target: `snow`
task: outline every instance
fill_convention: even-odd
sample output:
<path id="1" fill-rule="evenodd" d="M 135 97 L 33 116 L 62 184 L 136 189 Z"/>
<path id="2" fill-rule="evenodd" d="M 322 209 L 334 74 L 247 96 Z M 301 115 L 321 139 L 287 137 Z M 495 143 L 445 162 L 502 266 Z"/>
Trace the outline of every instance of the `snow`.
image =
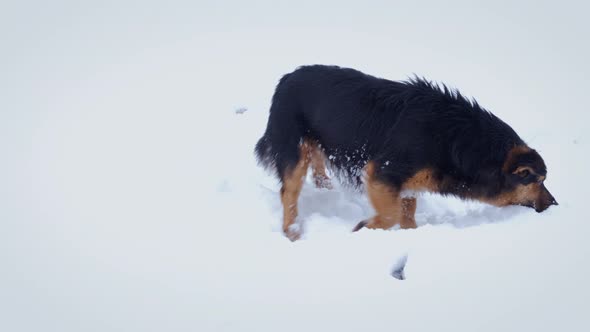
<path id="1" fill-rule="evenodd" d="M 407 263 L 408 254 L 404 254 L 404 255 L 400 257 L 393 267 L 391 274 L 393 277 L 399 280 L 405 280 L 405 267 Z"/>
<path id="2" fill-rule="evenodd" d="M 587 210 L 589 119 L 586 105 L 589 49 L 585 41 L 587 4 L 573 3 L 554 8 L 542 3 L 488 4 L 485 9 L 463 4 L 316 3 L 304 1 L 293 7 L 261 1 L 220 5 L 205 3 L 105 2 L 98 7 L 76 3 L 13 2 L 0 12 L 2 41 L 0 91 L 0 331 L 341 331 L 444 330 L 465 331 L 588 331 L 590 229 Z M 455 86 L 506 121 L 543 156 L 549 168 L 546 184 L 560 204 L 540 214 L 523 207 L 500 208 L 433 195 L 419 196 L 415 230 L 350 230 L 373 212 L 366 197 L 334 182 L 334 190 L 316 189 L 308 178 L 298 203 L 303 237 L 293 244 L 281 234 L 281 212 L 277 180 L 256 165 L 252 149 L 265 128 L 272 91 L 281 75 L 308 63 L 340 64 L 392 79 L 404 79 L 414 73 Z M 390 275 L 407 254 L 403 282 Z"/>

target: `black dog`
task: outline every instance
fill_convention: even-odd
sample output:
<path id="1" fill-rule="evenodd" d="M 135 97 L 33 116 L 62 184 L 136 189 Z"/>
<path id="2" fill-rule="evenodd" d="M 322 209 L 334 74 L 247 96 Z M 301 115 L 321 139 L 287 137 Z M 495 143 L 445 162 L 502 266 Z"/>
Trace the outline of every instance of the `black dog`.
<path id="1" fill-rule="evenodd" d="M 527 146 L 511 127 L 473 101 L 466 99 L 460 93 L 419 78 L 403 82 L 391 81 L 367 75 L 355 70 L 333 66 L 314 65 L 301 67 L 281 79 L 274 94 L 266 132 L 256 145 L 256 152 L 259 162 L 269 169 L 274 169 L 282 182 L 281 197 L 284 211 L 283 230 L 292 241 L 301 235 L 291 227 L 297 215 L 297 200 L 309 165 L 311 164 L 316 185 L 330 188 L 330 181 L 325 172 L 324 156 L 328 156 L 327 163 L 341 179 L 359 186 L 364 169 L 366 190 L 376 213 L 374 217 L 360 223 L 354 230 L 364 227 L 387 229 L 398 223 L 403 228 L 416 228 L 414 217 L 416 202 L 412 192 L 427 191 L 483 201 L 497 206 L 522 205 L 531 207 L 540 212 L 557 203 L 543 184 L 546 176 L 546 166 L 538 153 Z"/>

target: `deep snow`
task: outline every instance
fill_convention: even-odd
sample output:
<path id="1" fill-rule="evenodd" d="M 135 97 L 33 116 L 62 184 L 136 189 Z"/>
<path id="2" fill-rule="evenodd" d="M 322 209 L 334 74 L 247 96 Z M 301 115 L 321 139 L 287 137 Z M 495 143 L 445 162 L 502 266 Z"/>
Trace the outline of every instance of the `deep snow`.
<path id="1" fill-rule="evenodd" d="M 587 198 L 589 181 L 587 90 L 588 58 L 586 4 L 568 3 L 557 7 L 537 2 L 517 4 L 402 4 L 363 2 L 355 5 L 302 3 L 298 6 L 255 1 L 244 4 L 103 2 L 100 7 L 76 3 L 11 3 L 0 13 L 2 43 L 0 91 L 0 331 L 317 331 L 325 330 L 588 331 L 590 286 Z M 392 79 L 403 79 L 414 73 L 453 85 L 507 122 L 544 157 L 549 169 L 547 186 L 561 204 L 541 214 L 522 207 L 499 208 L 432 195 L 419 197 L 416 230 L 350 232 L 354 225 L 372 213 L 366 197 L 337 185 L 334 190 L 317 189 L 307 182 L 300 199 L 300 215 L 305 227 L 303 238 L 293 244 L 281 234 L 277 181 L 255 164 L 253 146 L 264 130 L 273 88 L 281 75 L 307 62 L 340 64 Z M 394 279 L 390 273 L 406 253 L 405 281 Z"/>

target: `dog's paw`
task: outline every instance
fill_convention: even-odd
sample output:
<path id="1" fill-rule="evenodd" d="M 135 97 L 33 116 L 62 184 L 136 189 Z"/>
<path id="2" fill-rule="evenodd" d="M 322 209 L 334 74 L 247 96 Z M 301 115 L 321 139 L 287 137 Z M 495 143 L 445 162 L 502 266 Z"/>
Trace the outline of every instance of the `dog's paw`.
<path id="1" fill-rule="evenodd" d="M 333 189 L 333 186 L 331 181 L 329 177 L 325 176 L 317 176 L 315 177 L 314 178 L 315 186 L 318 188 L 326 189 L 331 190 Z"/>
<path id="2" fill-rule="evenodd" d="M 365 227 L 366 227 L 369 222 L 369 220 L 364 220 L 360 222 L 353 228 L 352 232 L 356 232 Z"/>
<path id="3" fill-rule="evenodd" d="M 372 218 L 364 220 L 360 222 L 353 228 L 353 232 L 356 232 L 363 228 L 372 229 L 379 229 L 386 230 L 390 229 L 397 224 L 397 223 L 392 220 L 394 219 L 385 219 L 378 216 Z"/>
<path id="4" fill-rule="evenodd" d="M 301 237 L 302 233 L 302 229 L 300 225 L 301 224 L 293 223 L 288 228 L 284 229 L 284 233 L 287 238 L 293 242 L 299 240 Z"/>

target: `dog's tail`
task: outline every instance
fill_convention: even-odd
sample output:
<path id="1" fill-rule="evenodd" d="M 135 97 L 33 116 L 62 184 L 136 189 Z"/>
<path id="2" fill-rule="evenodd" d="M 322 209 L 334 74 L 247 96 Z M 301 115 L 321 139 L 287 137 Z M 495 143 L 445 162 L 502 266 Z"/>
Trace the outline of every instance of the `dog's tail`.
<path id="1" fill-rule="evenodd" d="M 273 170 L 275 167 L 275 163 L 269 139 L 266 132 L 258 141 L 255 147 L 255 154 L 257 158 L 258 163 L 268 170 Z"/>
<path id="2" fill-rule="evenodd" d="M 272 101 L 267 127 L 265 132 L 256 145 L 255 152 L 259 164 L 269 171 L 274 171 L 281 180 L 287 168 L 296 166 L 299 159 L 299 144 L 303 138 L 304 128 L 303 124 L 297 114 L 297 109 L 292 99 L 292 92 L 289 88 L 288 80 L 291 74 L 284 75 L 277 85 Z"/>

